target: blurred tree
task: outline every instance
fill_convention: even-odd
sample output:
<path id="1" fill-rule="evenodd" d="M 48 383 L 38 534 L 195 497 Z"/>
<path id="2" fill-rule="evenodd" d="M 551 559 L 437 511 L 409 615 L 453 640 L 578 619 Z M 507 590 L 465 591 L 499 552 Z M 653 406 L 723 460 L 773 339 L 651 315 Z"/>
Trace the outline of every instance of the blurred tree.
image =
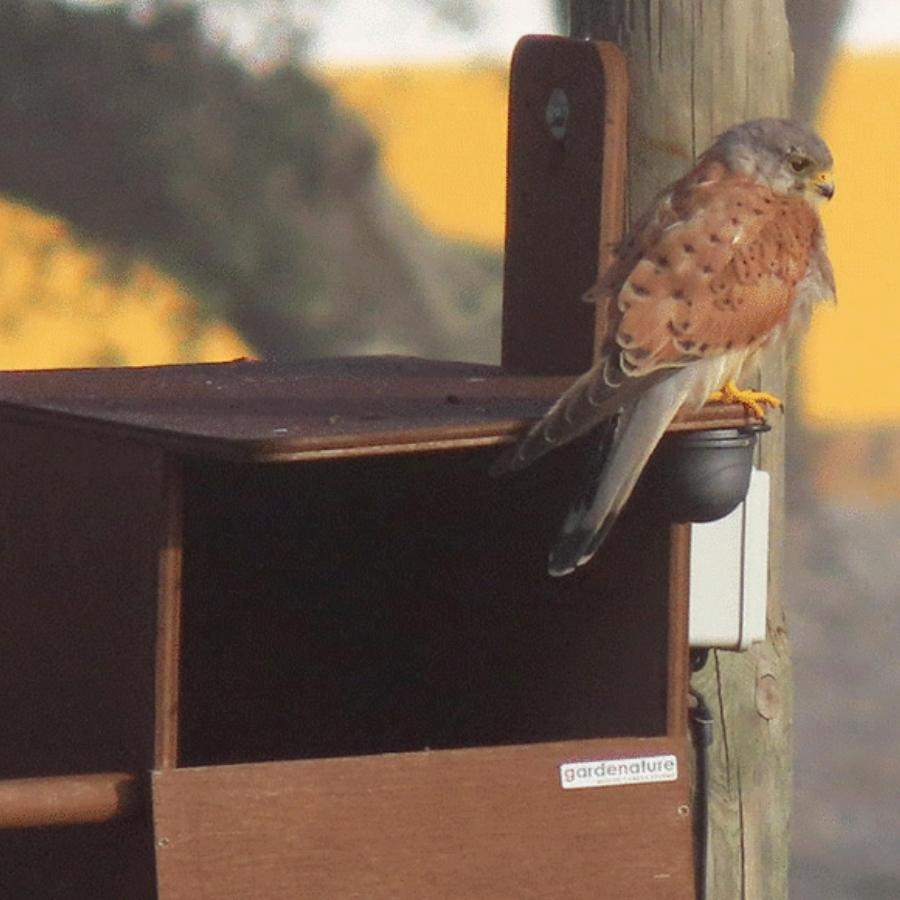
<path id="1" fill-rule="evenodd" d="M 553 0 L 553 9 L 558 31 L 562 34 L 567 34 L 570 29 L 570 4 L 569 0 Z"/>
<path id="2" fill-rule="evenodd" d="M 253 0 L 217 0 L 214 4 L 204 0 L 107 0 L 111 4 L 125 6 L 134 18 L 145 19 L 170 11 L 194 8 L 211 23 L 216 21 L 238 23 L 243 34 L 242 41 L 249 40 L 253 56 L 270 61 L 295 62 L 302 57 L 315 33 L 317 19 L 329 5 L 329 0 L 267 0 L 263 4 Z M 477 29 L 482 20 L 479 0 L 407 0 L 410 6 L 424 7 L 430 10 L 438 22 L 462 32 L 471 32 Z M 92 0 L 101 3 L 105 0 Z"/>
<path id="3" fill-rule="evenodd" d="M 792 107 L 795 117 L 811 122 L 815 117 L 840 34 L 840 27 L 850 7 L 850 0 L 786 0 L 786 10 L 790 27 L 795 60 L 795 76 Z"/>
<path id="4" fill-rule="evenodd" d="M 41 0 L 5 0 L 0 9 L 0 191 L 66 215 L 82 232 L 107 241 L 125 254 L 148 256 L 191 287 L 215 312 L 230 319 L 262 353 L 286 358 L 377 347 L 438 355 L 451 354 L 461 331 L 478 332 L 484 339 L 471 355 L 490 356 L 497 341 L 491 311 L 473 300 L 499 281 L 498 260 L 427 239 L 378 178 L 376 146 L 362 126 L 335 106 L 327 90 L 296 65 L 278 62 L 253 75 L 205 38 L 194 4 L 166 2 L 137 16 L 121 5 L 87 9 Z"/>

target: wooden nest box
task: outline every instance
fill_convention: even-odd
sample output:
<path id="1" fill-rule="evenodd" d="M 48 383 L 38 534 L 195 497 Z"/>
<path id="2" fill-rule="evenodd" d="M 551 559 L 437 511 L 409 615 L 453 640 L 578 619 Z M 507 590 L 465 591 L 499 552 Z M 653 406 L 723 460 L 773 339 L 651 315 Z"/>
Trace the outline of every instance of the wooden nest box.
<path id="1" fill-rule="evenodd" d="M 548 38 L 525 40 L 516 54 L 512 85 L 504 368 L 397 358 L 341 359 L 297 365 L 257 363 L 17 373 L 0 375 L 0 578 L 3 583 L 0 711 L 0 896 L 99 900 L 297 898 L 692 897 L 693 887 L 687 736 L 687 528 L 671 524 L 641 487 L 595 561 L 569 578 L 547 576 L 546 553 L 577 482 L 580 447 L 565 448 L 524 474 L 494 481 L 487 471 L 500 446 L 556 397 L 574 374 L 591 364 L 595 311 L 578 298 L 596 277 L 598 250 L 621 215 L 624 133 L 624 67 L 610 46 Z M 591 788 L 602 763 L 614 784 Z"/>

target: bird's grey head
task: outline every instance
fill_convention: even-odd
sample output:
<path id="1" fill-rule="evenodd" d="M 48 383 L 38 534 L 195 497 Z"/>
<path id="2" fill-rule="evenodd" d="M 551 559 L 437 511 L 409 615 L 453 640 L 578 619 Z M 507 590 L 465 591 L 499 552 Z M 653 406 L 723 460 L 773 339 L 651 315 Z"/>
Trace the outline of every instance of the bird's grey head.
<path id="1" fill-rule="evenodd" d="M 831 173 L 833 162 L 829 149 L 823 140 L 814 131 L 792 120 L 773 118 L 762 118 L 741 123 L 721 133 L 705 155 L 722 160 L 732 171 L 747 175 L 766 184 L 779 193 L 802 195 L 812 202 L 830 198 L 835 193 Z"/>

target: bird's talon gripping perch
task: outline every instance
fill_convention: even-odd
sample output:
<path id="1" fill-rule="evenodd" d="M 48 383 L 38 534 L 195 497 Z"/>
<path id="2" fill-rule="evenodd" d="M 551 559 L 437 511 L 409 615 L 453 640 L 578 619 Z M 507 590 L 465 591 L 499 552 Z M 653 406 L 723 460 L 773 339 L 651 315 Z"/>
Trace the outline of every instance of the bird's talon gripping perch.
<path id="1" fill-rule="evenodd" d="M 744 406 L 746 410 L 761 420 L 765 419 L 766 407 L 784 409 L 783 403 L 780 398 L 768 392 L 740 388 L 730 379 L 723 387 L 712 394 L 709 400 L 721 403 L 736 403 Z"/>

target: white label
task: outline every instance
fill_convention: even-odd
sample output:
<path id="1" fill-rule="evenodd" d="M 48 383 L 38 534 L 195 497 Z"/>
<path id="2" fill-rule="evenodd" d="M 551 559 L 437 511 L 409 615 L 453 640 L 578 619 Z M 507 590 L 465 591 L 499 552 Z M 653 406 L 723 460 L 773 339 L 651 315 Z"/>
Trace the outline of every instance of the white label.
<path id="1" fill-rule="evenodd" d="M 677 757 L 670 754 L 642 757 L 633 757 L 565 763 L 560 765 L 560 778 L 562 789 L 572 789 L 600 787 L 657 782 L 665 782 L 677 780 L 678 774 Z"/>

